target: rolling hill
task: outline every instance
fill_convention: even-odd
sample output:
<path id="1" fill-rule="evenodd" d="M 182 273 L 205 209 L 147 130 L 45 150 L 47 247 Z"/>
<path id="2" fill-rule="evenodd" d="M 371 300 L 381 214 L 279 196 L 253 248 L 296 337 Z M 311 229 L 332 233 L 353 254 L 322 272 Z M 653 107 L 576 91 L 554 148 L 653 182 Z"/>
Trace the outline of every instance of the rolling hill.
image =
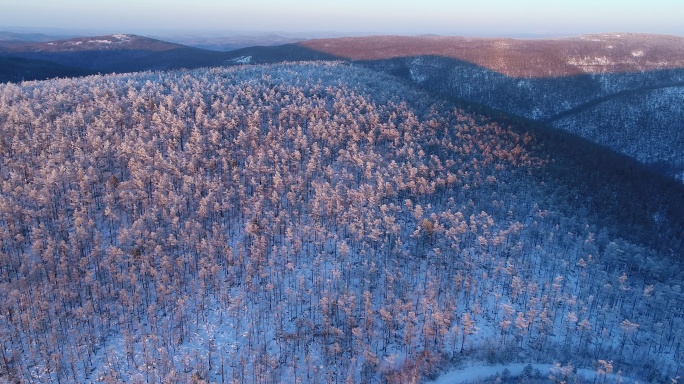
<path id="1" fill-rule="evenodd" d="M 7 57 L 15 57 L 52 62 L 61 65 L 79 68 L 84 70 L 107 73 L 114 72 L 125 72 L 179 68 L 185 66 L 196 67 L 199 60 L 199 66 L 217 65 L 219 62 L 213 52 L 134 35 L 120 34 L 94 37 L 87 37 L 65 40 L 25 44 L 5 48 L 0 54 Z"/>
<path id="2" fill-rule="evenodd" d="M 272 63 L 287 61 L 346 60 L 398 76 L 445 96 L 453 97 L 468 104 L 484 106 L 525 118 L 540 121 L 583 137 L 629 156 L 666 175 L 684 180 L 684 130 L 680 124 L 684 119 L 682 88 L 684 81 L 684 43 L 682 38 L 671 36 L 628 34 L 603 34 L 548 40 L 487 39 L 432 36 L 414 37 L 385 36 L 312 40 L 278 46 L 244 48 L 228 52 L 214 52 L 132 35 L 115 35 L 83 38 L 52 42 L 23 44 L 4 51 L 5 82 L 97 73 L 127 72 Z M 35 60 L 29 69 L 21 70 L 16 57 Z"/>
<path id="3" fill-rule="evenodd" d="M 1 77 L 7 81 L 36 80 L 58 77 L 65 71 L 64 67 L 70 68 L 73 76 L 95 73 L 120 73 L 176 69 L 227 66 L 249 64 L 258 64 L 289 61 L 330 60 L 336 57 L 298 45 L 290 44 L 278 46 L 241 48 L 228 52 L 220 52 L 192 47 L 134 35 L 117 34 L 97 37 L 85 37 L 66 40 L 43 42 L 24 42 L 17 44 L 0 45 L 0 58 L 4 58 L 7 63 L 16 63 L 18 59 L 31 60 L 42 63 L 43 67 L 33 66 L 35 70 L 22 72 L 15 68 L 2 69 Z M 46 64 L 53 63 L 54 68 Z"/>
<path id="4" fill-rule="evenodd" d="M 298 44 L 340 57 L 358 61 L 369 61 L 426 56 L 437 56 L 467 62 L 513 78 L 565 77 L 574 75 L 625 72 L 637 72 L 684 67 L 684 38 L 665 35 L 627 34 L 608 34 L 586 35 L 568 38 L 530 40 L 505 38 L 474 38 L 443 36 L 375 36 L 308 40 Z"/>
<path id="5" fill-rule="evenodd" d="M 158 51 L 163 51 L 181 48 L 184 46 L 135 35 L 125 34 L 114 34 L 112 35 L 89 37 L 81 37 L 64 40 L 60 40 L 43 42 L 28 42 L 20 46 L 14 48 L 11 50 L 18 53 L 25 52 L 59 53 L 68 52 L 101 51 L 115 51 L 126 50 L 149 51 L 153 52 Z"/>
<path id="6" fill-rule="evenodd" d="M 684 180 L 684 131 L 681 124 L 684 118 L 682 91 L 684 83 L 684 38 L 674 36 L 631 34 L 603 34 L 548 40 L 487 39 L 429 36 L 421 37 L 384 36 L 312 40 L 300 43 L 304 46 L 402 77 L 438 93 L 527 118 L 546 122 L 556 127 L 582 136 L 640 161 L 671 176 Z"/>
<path id="7" fill-rule="evenodd" d="M 159 39 L 198 48 L 216 51 L 230 51 L 238 49 L 259 46 L 274 46 L 297 42 L 305 39 L 301 38 L 282 36 L 274 34 L 238 34 L 234 34 L 209 36 L 187 35 L 177 35 L 165 37 L 159 37 Z"/>
<path id="8" fill-rule="evenodd" d="M 22 45 L 33 43 L 54 41 L 57 40 L 64 39 L 67 37 L 61 37 L 39 33 L 27 33 L 7 31 L 0 31 L 0 47 Z"/>

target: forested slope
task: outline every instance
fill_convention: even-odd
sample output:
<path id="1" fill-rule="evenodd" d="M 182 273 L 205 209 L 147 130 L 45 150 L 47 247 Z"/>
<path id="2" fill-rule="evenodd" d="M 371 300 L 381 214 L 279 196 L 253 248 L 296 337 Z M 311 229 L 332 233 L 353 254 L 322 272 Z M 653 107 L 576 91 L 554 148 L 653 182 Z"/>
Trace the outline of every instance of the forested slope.
<path id="1" fill-rule="evenodd" d="M 684 180 L 684 155 L 682 120 L 684 113 L 682 91 L 684 84 L 684 38 L 678 36 L 614 33 L 551 39 L 470 38 L 446 36 L 375 36 L 309 40 L 298 44 L 408 79 L 433 91 L 530 119 L 548 122 L 556 128 L 576 134 L 636 159 L 667 175 Z"/>
<path id="2" fill-rule="evenodd" d="M 369 61 L 363 63 L 371 68 L 399 76 L 440 94 L 458 98 L 469 103 L 476 103 L 511 114 L 548 123 L 552 126 L 578 135 L 636 159 L 646 165 L 658 165 L 660 171 L 668 175 L 681 178 L 684 167 L 681 121 L 684 112 L 682 94 L 684 87 L 684 70 L 676 69 L 641 72 L 587 74 L 562 77 L 526 78 L 511 77 L 462 61 L 441 57 L 431 56 Z"/>
<path id="3" fill-rule="evenodd" d="M 668 176 L 684 180 L 684 139 L 681 121 L 684 116 L 682 92 L 684 80 L 684 38 L 676 36 L 641 34 L 612 33 L 550 39 L 469 38 L 452 36 L 374 36 L 310 40 L 297 43 L 265 47 L 248 47 L 229 52 L 215 52 L 133 35 L 115 35 L 81 38 L 40 43 L 27 43 L 0 47 L 0 82 L 30 80 L 66 76 L 81 76 L 93 73 L 113 73 L 254 64 L 264 64 L 289 61 L 342 60 L 358 63 L 407 79 L 430 90 L 471 103 L 477 103 L 525 118 L 546 122 L 557 128 L 576 134 L 633 158 Z"/>
<path id="4" fill-rule="evenodd" d="M 80 68 L 68 67 L 46 61 L 9 57 L 0 57 L 0 83 L 11 82 L 17 83 L 26 80 L 41 80 L 59 77 L 73 77 L 84 76 L 93 74 L 93 71 L 85 70 Z"/>
<path id="5" fill-rule="evenodd" d="M 658 251 L 627 231 L 615 230 L 593 216 L 569 213 L 589 212 L 591 195 L 561 202 L 572 189 L 566 177 L 552 177 L 563 165 L 542 147 L 549 145 L 545 138 L 458 110 L 448 103 L 397 82 L 393 77 L 340 63 L 309 63 L 106 76 L 0 85 L 0 297 L 0 380 L 12 382 L 415 382 L 463 360 L 565 362 L 592 369 L 602 359 L 637 378 L 665 381 L 681 373 L 680 344 L 684 312 L 678 251 Z M 665 206 L 654 220 L 666 225 L 672 220 Z M 621 195 L 602 187 L 601 193 Z"/>

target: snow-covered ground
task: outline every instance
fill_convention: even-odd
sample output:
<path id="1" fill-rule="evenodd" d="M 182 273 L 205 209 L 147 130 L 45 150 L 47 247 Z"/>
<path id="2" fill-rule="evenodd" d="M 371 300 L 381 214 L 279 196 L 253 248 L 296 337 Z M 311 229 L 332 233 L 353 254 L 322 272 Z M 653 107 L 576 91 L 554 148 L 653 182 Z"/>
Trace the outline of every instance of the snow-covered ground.
<path id="1" fill-rule="evenodd" d="M 538 364 L 513 363 L 509 364 L 485 365 L 476 365 L 446 373 L 440 376 L 435 380 L 426 384 L 464 384 L 475 381 L 499 376 L 518 377 L 523 376 L 527 367 L 527 374 L 531 373 L 535 376 L 544 378 L 553 375 L 557 377 L 560 371 L 567 368 L 558 365 L 546 364 Z M 581 368 L 575 370 L 571 369 L 573 377 L 586 381 L 594 382 L 598 379 L 607 380 L 602 382 L 614 382 L 639 383 L 639 381 L 624 377 L 619 374 L 612 373 L 604 374 L 599 377 L 599 372 L 589 369 Z"/>

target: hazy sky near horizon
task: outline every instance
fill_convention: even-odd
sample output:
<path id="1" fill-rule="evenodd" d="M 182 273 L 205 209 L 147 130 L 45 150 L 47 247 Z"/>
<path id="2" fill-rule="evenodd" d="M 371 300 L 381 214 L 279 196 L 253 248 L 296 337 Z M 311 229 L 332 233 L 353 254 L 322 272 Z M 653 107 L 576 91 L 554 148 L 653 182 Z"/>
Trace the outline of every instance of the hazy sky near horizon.
<path id="1" fill-rule="evenodd" d="M 91 30 L 106 33 L 122 33 L 230 31 L 307 33 L 318 32 L 349 33 L 428 34 L 535 36 L 607 32 L 640 32 L 684 35 L 684 1 L 680 0 L 455 0 L 255 0 L 244 1 L 220 0 L 3 0 L 0 9 L 0 26 L 35 27 Z"/>

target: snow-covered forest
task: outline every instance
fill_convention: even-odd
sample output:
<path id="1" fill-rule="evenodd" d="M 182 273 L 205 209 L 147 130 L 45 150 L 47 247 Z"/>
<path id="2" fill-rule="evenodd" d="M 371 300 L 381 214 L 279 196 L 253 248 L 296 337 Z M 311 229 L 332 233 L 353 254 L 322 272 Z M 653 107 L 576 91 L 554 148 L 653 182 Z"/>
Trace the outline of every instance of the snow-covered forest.
<path id="1" fill-rule="evenodd" d="M 370 61 L 366 65 L 401 77 L 439 93 L 489 107 L 529 119 L 538 120 L 598 143 L 653 167 L 664 174 L 684 180 L 684 131 L 681 127 L 684 111 L 682 107 L 684 103 L 684 70 L 680 69 L 588 74 L 584 75 L 549 77 L 513 77 L 466 62 L 435 56 L 421 56 L 401 59 Z M 525 68 L 527 61 L 508 64 L 513 68 Z M 551 63 L 547 63 L 549 69 L 557 68 Z"/>
<path id="2" fill-rule="evenodd" d="M 592 370 L 605 380 L 608 369 L 645 382 L 667 382 L 683 373 L 684 300 L 680 261 L 633 241 L 627 232 L 620 237 L 588 218 L 560 209 L 552 191 L 563 187 L 540 182 L 533 176 L 554 160 L 537 154 L 535 136 L 462 111 L 378 72 L 342 63 L 286 64 L 103 76 L 0 85 L 0 298 L 0 381 L 14 383 L 124 382 L 139 383 L 295 383 L 420 382 L 465 362 L 558 364 Z"/>

